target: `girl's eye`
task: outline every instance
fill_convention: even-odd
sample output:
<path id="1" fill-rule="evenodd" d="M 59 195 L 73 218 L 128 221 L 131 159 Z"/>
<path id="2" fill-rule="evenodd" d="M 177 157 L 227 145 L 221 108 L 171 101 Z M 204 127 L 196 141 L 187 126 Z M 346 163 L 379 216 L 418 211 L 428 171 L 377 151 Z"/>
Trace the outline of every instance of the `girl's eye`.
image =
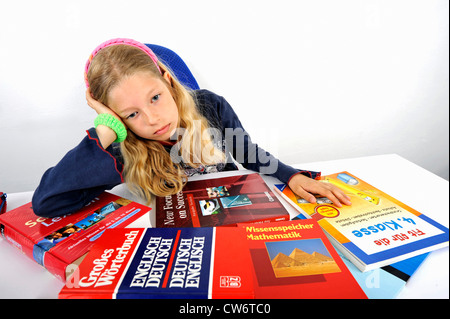
<path id="1" fill-rule="evenodd" d="M 151 101 L 154 102 L 158 101 L 160 97 L 160 94 L 158 94 L 154 96 Z"/>
<path id="2" fill-rule="evenodd" d="M 134 118 L 137 114 L 137 112 L 133 112 L 133 113 L 127 116 L 126 118 L 127 120 L 130 119 Z"/>

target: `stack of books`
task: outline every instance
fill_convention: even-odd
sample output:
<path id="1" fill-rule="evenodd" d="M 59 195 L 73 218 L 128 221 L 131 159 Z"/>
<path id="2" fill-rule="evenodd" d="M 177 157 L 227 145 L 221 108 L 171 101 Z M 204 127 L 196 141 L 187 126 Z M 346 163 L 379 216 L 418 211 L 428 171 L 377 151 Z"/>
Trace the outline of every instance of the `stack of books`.
<path id="1" fill-rule="evenodd" d="M 0 225 L 4 238 L 66 282 L 59 298 L 276 298 L 392 298 L 397 294 L 431 251 L 448 246 L 449 233 L 447 228 L 346 171 L 323 177 L 322 182 L 334 184 L 344 190 L 352 199 L 352 206 L 336 207 L 325 198 L 318 198 L 315 204 L 308 203 L 294 194 L 286 184 L 275 185 L 273 193 L 257 173 L 189 182 L 177 195 L 155 198 L 156 229 L 149 226 L 149 207 L 105 193 L 95 202 L 78 213 L 55 220 L 41 219 L 34 215 L 30 203 L 0 216 Z M 298 210 L 299 215 L 292 219 L 274 192 Z M 71 276 L 66 275 L 68 266 L 71 270 Z"/>

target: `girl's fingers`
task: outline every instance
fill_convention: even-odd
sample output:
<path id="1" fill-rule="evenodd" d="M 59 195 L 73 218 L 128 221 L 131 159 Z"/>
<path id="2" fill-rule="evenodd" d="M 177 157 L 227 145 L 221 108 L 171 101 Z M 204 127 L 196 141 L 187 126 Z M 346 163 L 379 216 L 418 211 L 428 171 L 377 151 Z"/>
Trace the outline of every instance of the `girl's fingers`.
<path id="1" fill-rule="evenodd" d="M 350 198 L 345 194 L 343 190 L 332 184 L 324 183 L 299 176 L 295 178 L 291 179 L 290 187 L 295 193 L 306 200 L 311 203 L 316 203 L 315 196 L 312 194 L 317 194 L 323 197 L 325 197 L 332 201 L 333 204 L 338 207 L 342 207 L 342 204 L 351 205 Z"/>
<path id="2" fill-rule="evenodd" d="M 315 196 L 308 192 L 303 189 L 304 188 L 298 187 L 294 192 L 302 198 L 311 203 L 316 203 L 316 199 Z"/>

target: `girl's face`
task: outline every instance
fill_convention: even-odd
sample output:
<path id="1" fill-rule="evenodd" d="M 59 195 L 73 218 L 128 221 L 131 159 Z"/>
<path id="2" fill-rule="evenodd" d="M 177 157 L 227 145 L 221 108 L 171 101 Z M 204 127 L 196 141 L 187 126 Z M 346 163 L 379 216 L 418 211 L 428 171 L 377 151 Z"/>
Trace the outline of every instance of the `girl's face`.
<path id="1" fill-rule="evenodd" d="M 170 137 L 178 126 L 178 109 L 174 100 L 164 80 L 159 79 L 146 72 L 139 72 L 129 77 L 125 78 L 116 86 L 110 91 L 108 98 L 110 107 L 136 135 L 146 139 L 165 141 L 169 141 Z M 170 84 L 170 75 L 166 72 L 163 78 Z"/>

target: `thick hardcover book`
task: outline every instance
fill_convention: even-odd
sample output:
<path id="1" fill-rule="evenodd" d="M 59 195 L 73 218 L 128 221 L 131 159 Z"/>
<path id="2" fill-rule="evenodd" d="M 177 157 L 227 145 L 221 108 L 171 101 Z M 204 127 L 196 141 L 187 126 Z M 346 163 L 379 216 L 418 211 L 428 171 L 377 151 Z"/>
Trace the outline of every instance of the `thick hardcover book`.
<path id="1" fill-rule="evenodd" d="M 145 227 L 150 227 L 150 219 L 147 213 L 151 210 L 151 208 L 106 192 L 93 200 L 78 212 L 54 218 L 43 218 L 35 215 L 31 206 L 31 202 L 10 211 L 0 216 L 0 229 L 3 236 L 8 242 L 20 250 L 27 256 L 46 268 L 50 272 L 63 281 L 67 280 L 67 276 L 75 269 L 83 257 L 87 253 L 94 243 L 103 233 L 107 228 L 125 227 L 134 222 Z"/>
<path id="2" fill-rule="evenodd" d="M 254 270 L 255 298 L 296 298 L 319 299 L 337 298 L 341 299 L 348 298 L 367 298 L 365 294 L 344 263 L 316 221 L 311 219 L 296 220 L 267 224 L 250 224 L 240 225 L 244 230 L 252 261 L 252 266 Z"/>
<path id="3" fill-rule="evenodd" d="M 351 197 L 352 205 L 339 208 L 335 206 L 325 198 L 317 198 L 317 204 L 310 204 L 297 196 L 285 185 L 275 185 L 274 190 L 284 198 L 305 217 L 315 219 L 325 231 L 333 243 L 359 270 L 366 271 L 389 265 L 437 249 L 448 246 L 449 238 L 449 229 L 435 221 L 367 183 L 346 171 L 322 177 L 324 182 L 334 184 L 344 190 L 347 195 Z"/>
<path id="4" fill-rule="evenodd" d="M 253 298 L 253 288 L 249 254 L 243 243 L 241 230 L 235 227 L 206 228 L 172 228 L 168 229 L 154 228 L 116 229 L 108 230 L 93 247 L 78 269 L 68 280 L 59 294 L 59 298 L 102 298 L 106 299 L 137 298 L 157 298 L 161 299 L 184 298 L 196 299 L 245 298 Z"/>
<path id="5" fill-rule="evenodd" d="M 289 214 L 278 199 L 272 192 L 258 173 L 242 175 L 188 182 L 180 193 L 169 196 L 156 198 L 156 227 L 210 227 L 227 225 L 234 226 L 238 223 L 251 222 L 268 222 L 289 220 Z"/>

